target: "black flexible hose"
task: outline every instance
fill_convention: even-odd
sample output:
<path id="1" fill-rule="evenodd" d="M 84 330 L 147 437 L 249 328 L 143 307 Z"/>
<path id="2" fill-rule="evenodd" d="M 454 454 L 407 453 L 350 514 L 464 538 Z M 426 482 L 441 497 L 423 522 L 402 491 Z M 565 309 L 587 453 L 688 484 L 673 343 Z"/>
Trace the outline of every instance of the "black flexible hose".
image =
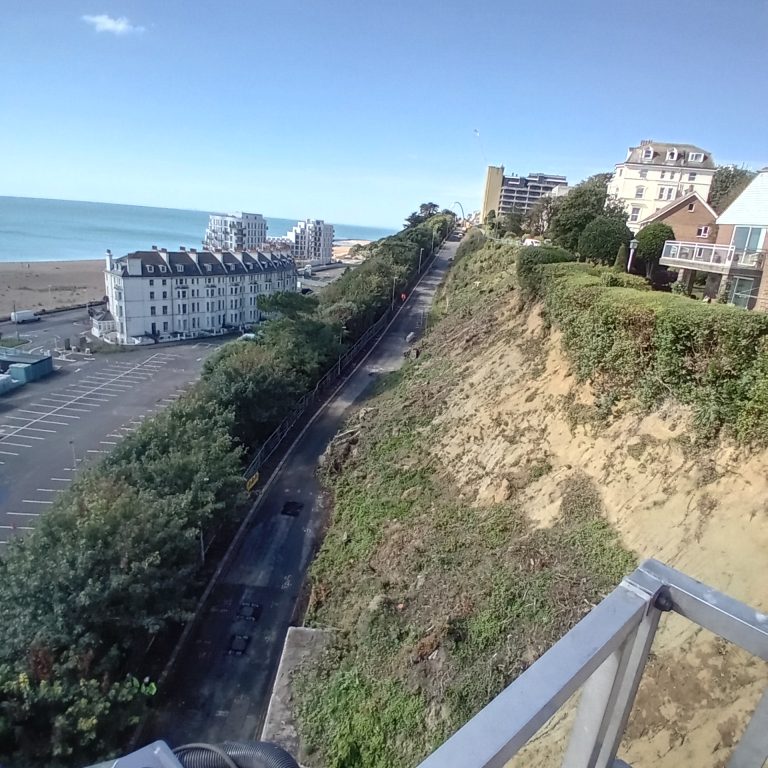
<path id="1" fill-rule="evenodd" d="M 192 744 L 179 747 L 173 750 L 177 758 L 184 768 L 231 768 L 230 760 L 239 768 L 299 768 L 298 763 L 292 758 L 290 754 L 277 745 L 267 742 L 225 742 L 217 745 Z"/>

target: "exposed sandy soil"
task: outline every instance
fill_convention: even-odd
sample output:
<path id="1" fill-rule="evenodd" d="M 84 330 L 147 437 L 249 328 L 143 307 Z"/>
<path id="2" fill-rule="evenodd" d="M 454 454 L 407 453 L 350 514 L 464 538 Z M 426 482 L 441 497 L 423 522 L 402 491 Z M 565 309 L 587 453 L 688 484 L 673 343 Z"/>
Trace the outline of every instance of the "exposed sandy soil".
<path id="1" fill-rule="evenodd" d="M 104 261 L 100 259 L 94 260 L 66 261 L 12 262 L 0 262 L 0 316 L 9 315 L 14 308 L 39 310 L 43 308 L 48 309 L 99 300 L 105 295 L 104 271 Z"/>
<path id="2" fill-rule="evenodd" d="M 538 312 L 519 311 L 510 306 L 507 317 L 472 329 L 460 325 L 453 337 L 449 327 L 427 339 L 425 346 L 436 360 L 448 355 L 465 363 L 464 381 L 449 393 L 445 410 L 439 416 L 441 439 L 434 444 L 433 454 L 447 469 L 467 500 L 480 504 L 517 497 L 529 517 L 539 526 L 550 526 L 560 508 L 562 477 L 578 467 L 597 482 L 608 518 L 639 559 L 655 557 L 763 611 L 768 611 L 764 572 L 768 563 L 768 451 L 751 452 L 723 441 L 707 449 L 691 443 L 689 412 L 673 404 L 649 414 L 637 407 L 618 402 L 610 418 L 586 385 L 577 385 L 561 349 L 558 333 L 547 331 Z M 768 679 L 767 666 L 677 617 L 663 619 L 620 755 L 634 766 L 724 765 Z M 566 740 L 568 718 L 561 714 L 514 765 L 555 766 Z M 549 467 L 531 483 L 531 466 Z"/>

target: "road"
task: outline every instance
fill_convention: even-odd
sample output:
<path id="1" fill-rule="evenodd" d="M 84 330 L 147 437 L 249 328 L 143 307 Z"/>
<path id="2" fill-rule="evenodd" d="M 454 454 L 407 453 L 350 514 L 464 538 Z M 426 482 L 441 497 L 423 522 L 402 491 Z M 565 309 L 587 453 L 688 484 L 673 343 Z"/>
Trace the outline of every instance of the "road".
<path id="1" fill-rule="evenodd" d="M 104 353 L 91 356 L 75 353 L 69 355 L 71 362 L 56 360 L 56 372 L 41 381 L 30 383 L 0 398 L 0 556 L 12 535 L 21 535 L 33 529 L 40 517 L 52 504 L 58 493 L 70 484 L 83 467 L 104 457 L 123 437 L 136 429 L 144 418 L 172 403 L 199 374 L 205 357 L 223 341 L 219 339 L 179 345 L 157 346 L 124 352 Z"/>
<path id="2" fill-rule="evenodd" d="M 376 373 L 394 370 L 402 366 L 405 335 L 417 329 L 454 254 L 457 242 L 448 243 L 368 360 L 354 373 L 300 439 L 260 500 L 253 522 L 232 561 L 215 586 L 197 630 L 193 632 L 168 685 L 168 701 L 156 711 L 154 721 L 146 730 L 142 740 L 164 739 L 172 744 L 258 738 L 283 645 L 305 576 L 321 534 L 320 490 L 315 475 L 318 459 L 343 422 L 351 407 L 366 396 Z"/>
<path id="3" fill-rule="evenodd" d="M 65 338 L 75 343 L 80 336 L 90 330 L 91 321 L 85 309 L 79 309 L 41 316 L 41 320 L 31 323 L 16 324 L 9 322 L 0 323 L 0 332 L 4 338 L 16 338 L 27 339 L 28 343 L 21 347 L 22 350 L 37 352 L 59 349 L 63 349 Z"/>

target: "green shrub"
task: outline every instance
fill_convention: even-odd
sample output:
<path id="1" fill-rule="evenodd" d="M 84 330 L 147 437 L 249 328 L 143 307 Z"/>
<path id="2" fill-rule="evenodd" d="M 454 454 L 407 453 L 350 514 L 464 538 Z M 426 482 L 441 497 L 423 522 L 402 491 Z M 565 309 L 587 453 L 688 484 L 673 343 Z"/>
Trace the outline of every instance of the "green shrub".
<path id="1" fill-rule="evenodd" d="M 528 298 L 533 298 L 539 295 L 538 289 L 542 282 L 542 274 L 541 270 L 544 265 L 571 262 L 575 261 L 576 257 L 565 249 L 554 246 L 527 246 L 519 249 L 517 256 L 517 275 L 520 288 Z"/>
<path id="2" fill-rule="evenodd" d="M 628 251 L 626 243 L 622 243 L 619 248 L 614 263 L 614 268 L 618 271 L 625 273 L 627 272 L 628 262 Z"/>
<path id="3" fill-rule="evenodd" d="M 608 287 L 616 287 L 633 288 L 637 290 L 650 290 L 650 285 L 645 279 L 639 276 L 615 271 L 603 271 L 600 276 L 601 282 Z"/>
<path id="4" fill-rule="evenodd" d="M 578 250 L 581 257 L 591 261 L 608 265 L 614 263 L 619 247 L 628 244 L 632 235 L 625 223 L 617 219 L 603 216 L 598 216 L 587 225 L 579 237 Z"/>
<path id="5" fill-rule="evenodd" d="M 649 291 L 643 279 L 578 264 L 552 263 L 526 266 L 523 271 L 528 295 L 542 297 L 549 317 L 561 327 L 565 347 L 581 380 L 591 380 L 600 391 L 638 396 L 647 402 L 670 396 L 693 407 L 696 426 L 707 438 L 726 428 L 742 441 L 768 443 L 768 388 L 765 383 L 768 372 L 768 315 L 733 307 L 692 301 L 674 294 Z"/>

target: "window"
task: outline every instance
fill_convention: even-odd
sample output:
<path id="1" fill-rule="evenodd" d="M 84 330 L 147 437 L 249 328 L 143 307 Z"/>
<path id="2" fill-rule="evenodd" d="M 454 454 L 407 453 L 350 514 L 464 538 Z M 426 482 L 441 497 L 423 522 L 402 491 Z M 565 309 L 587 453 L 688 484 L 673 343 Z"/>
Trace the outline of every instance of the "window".
<path id="1" fill-rule="evenodd" d="M 167 332 L 168 330 L 168 322 L 166 321 L 167 322 L 163 322 L 163 331 Z"/>
<path id="2" fill-rule="evenodd" d="M 154 291 L 150 291 L 149 296 L 150 300 L 154 300 L 155 296 L 155 292 Z"/>
<path id="3" fill-rule="evenodd" d="M 206 271 L 209 273 L 212 271 L 212 265 L 210 264 L 205 264 Z"/>
<path id="4" fill-rule="evenodd" d="M 648 172 L 646 169 L 642 169 L 644 170 L 640 170 L 639 174 L 640 178 L 645 179 L 647 178 Z"/>
<path id="5" fill-rule="evenodd" d="M 673 162 L 677 160 L 677 151 L 674 147 L 673 149 L 668 150 L 666 154 L 666 160 L 669 161 L 673 161 Z"/>
<path id="6" fill-rule="evenodd" d="M 182 273 L 184 268 L 183 269 L 183 265 L 179 264 L 176 265 L 177 272 Z"/>
<path id="7" fill-rule="evenodd" d="M 152 286 L 154 285 L 154 280 L 152 279 L 149 280 L 149 285 Z"/>
<path id="8" fill-rule="evenodd" d="M 645 186 L 637 186 L 635 192 L 635 198 L 639 199 L 644 197 Z"/>
<path id="9" fill-rule="evenodd" d="M 748 253 L 753 254 L 763 249 L 765 244 L 766 236 L 766 229 L 761 227 L 735 226 L 732 242 L 737 253 Z"/>
<path id="10" fill-rule="evenodd" d="M 670 200 L 673 198 L 675 190 L 674 187 L 663 187 L 663 186 L 659 188 L 658 200 Z"/>
<path id="11" fill-rule="evenodd" d="M 162 297 L 163 299 L 167 299 L 167 291 L 163 291 L 162 293 Z"/>
<path id="12" fill-rule="evenodd" d="M 629 219 L 630 222 L 638 222 L 641 209 L 638 207 L 632 207 Z"/>
<path id="13" fill-rule="evenodd" d="M 166 271 L 166 266 L 161 264 L 159 268 L 161 273 L 165 273 Z"/>
<path id="14" fill-rule="evenodd" d="M 660 176 L 661 179 L 665 179 L 666 177 L 666 173 L 665 171 L 661 171 Z"/>
<path id="15" fill-rule="evenodd" d="M 702 162 L 704 157 L 703 153 L 699 152 L 692 152 L 688 154 L 688 160 L 691 162 Z"/>
<path id="16" fill-rule="evenodd" d="M 162 308 L 162 313 L 163 315 L 167 315 L 168 313 L 168 309 L 167 305 L 163 305 Z"/>
<path id="17" fill-rule="evenodd" d="M 690 172 L 688 175 L 688 181 L 695 181 L 696 179 L 697 174 L 694 172 Z"/>
<path id="18" fill-rule="evenodd" d="M 165 286 L 167 282 L 166 279 L 163 279 L 162 281 L 162 285 Z"/>
<path id="19" fill-rule="evenodd" d="M 156 308 L 155 306 L 151 306 L 150 309 L 150 314 L 151 316 L 155 316 L 156 314 Z"/>
<path id="20" fill-rule="evenodd" d="M 148 273 L 152 273 L 154 270 L 154 266 L 152 265 L 146 265 L 146 269 Z"/>
<path id="21" fill-rule="evenodd" d="M 690 203 L 688 206 L 687 210 L 690 212 L 694 212 L 695 210 L 695 203 Z"/>
<path id="22" fill-rule="evenodd" d="M 747 308 L 749 301 L 752 297 L 754 282 L 752 278 L 735 277 L 727 294 L 727 301 L 736 306 Z"/>
<path id="23" fill-rule="evenodd" d="M 701 238 L 705 238 L 709 236 L 710 227 L 707 225 L 698 227 L 697 232 L 697 237 Z"/>
<path id="24" fill-rule="evenodd" d="M 653 158 L 653 151 L 652 147 L 648 146 L 644 149 L 642 157 L 645 160 L 649 160 Z"/>

